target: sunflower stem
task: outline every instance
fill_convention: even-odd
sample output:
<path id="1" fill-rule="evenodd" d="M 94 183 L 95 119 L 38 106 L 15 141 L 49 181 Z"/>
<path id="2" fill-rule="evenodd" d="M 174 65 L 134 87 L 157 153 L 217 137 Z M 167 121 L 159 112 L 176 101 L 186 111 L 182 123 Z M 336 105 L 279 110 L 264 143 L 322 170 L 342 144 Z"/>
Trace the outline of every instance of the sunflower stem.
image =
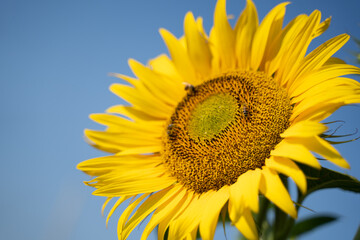
<path id="1" fill-rule="evenodd" d="M 266 197 L 260 197 L 260 207 L 259 214 L 257 216 L 257 225 L 259 237 L 260 235 L 261 237 L 263 228 L 262 228 L 264 220 L 266 219 L 267 212 L 270 202 Z"/>
<path id="2" fill-rule="evenodd" d="M 295 223 L 295 219 L 294 219 L 290 217 L 290 219 L 289 217 L 285 224 L 284 231 L 281 231 L 275 239 L 280 240 L 286 240 L 292 229 Z"/>
<path id="3" fill-rule="evenodd" d="M 288 217 L 286 222 L 284 224 L 283 231 L 280 231 L 280 234 L 277 236 L 279 237 L 274 239 L 281 240 L 285 240 L 287 239 L 289 234 L 290 234 L 293 227 L 295 223 L 296 219 L 289 217 Z M 296 204 L 296 211 L 299 212 L 299 208 L 304 200 L 306 195 L 301 193 L 298 188 L 298 192 L 297 203 L 299 204 Z"/>
<path id="4" fill-rule="evenodd" d="M 286 225 L 289 220 L 286 213 L 285 213 L 280 209 L 277 207 L 275 207 L 275 217 L 274 230 L 274 234 L 275 238 L 273 239 L 280 239 L 280 238 L 282 235 L 284 229 L 284 225 Z"/>
<path id="5" fill-rule="evenodd" d="M 276 239 L 280 239 L 280 238 L 283 234 L 284 230 L 284 226 L 288 223 L 289 220 L 288 215 L 279 208 L 276 205 L 275 208 L 275 212 L 274 231 L 274 238 Z M 288 178 L 282 175 L 280 175 L 280 178 L 286 189 L 289 189 L 288 184 Z"/>

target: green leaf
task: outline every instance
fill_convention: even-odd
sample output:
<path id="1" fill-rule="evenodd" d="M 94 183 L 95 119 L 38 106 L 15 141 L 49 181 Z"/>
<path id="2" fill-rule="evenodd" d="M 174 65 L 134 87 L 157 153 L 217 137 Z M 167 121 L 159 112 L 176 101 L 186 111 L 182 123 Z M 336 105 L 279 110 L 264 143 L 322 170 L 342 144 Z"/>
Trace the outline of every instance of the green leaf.
<path id="1" fill-rule="evenodd" d="M 360 240 L 360 226 L 359 226 L 353 240 Z"/>
<path id="2" fill-rule="evenodd" d="M 338 172 L 325 168 L 321 168 L 320 170 L 312 168 L 302 164 L 298 164 L 307 177 L 307 181 L 308 189 L 306 195 L 308 195 L 316 191 L 321 189 L 332 188 L 339 188 L 343 190 L 360 193 L 360 181 L 353 177 L 342 173 Z"/>
<path id="3" fill-rule="evenodd" d="M 294 226 L 290 234 L 290 237 L 296 237 L 303 234 L 308 232 L 316 228 L 321 226 L 332 222 L 336 220 L 337 218 L 338 217 L 327 215 L 323 215 L 321 216 L 317 216 L 305 219 L 305 220 L 300 221 L 294 225 Z"/>

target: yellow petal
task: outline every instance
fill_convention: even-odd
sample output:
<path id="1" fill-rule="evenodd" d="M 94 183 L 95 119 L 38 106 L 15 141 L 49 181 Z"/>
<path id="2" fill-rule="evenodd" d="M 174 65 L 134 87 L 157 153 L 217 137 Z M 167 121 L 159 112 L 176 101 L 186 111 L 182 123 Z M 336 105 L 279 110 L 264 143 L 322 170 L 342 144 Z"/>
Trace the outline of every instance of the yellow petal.
<path id="1" fill-rule="evenodd" d="M 170 215 L 172 215 L 173 211 L 177 209 L 181 206 L 186 199 L 185 197 L 187 189 L 183 188 L 179 191 L 179 193 L 172 195 L 174 196 L 169 197 L 169 199 L 158 207 L 152 216 L 149 222 L 146 226 L 142 234 L 141 239 L 141 240 L 145 240 L 147 239 L 149 235 L 157 225 Z"/>
<path id="2" fill-rule="evenodd" d="M 216 192 L 214 190 L 211 195 L 209 195 L 204 203 L 204 205 L 202 208 L 203 212 L 201 218 L 199 229 L 200 230 L 200 234 L 203 240 L 212 240 L 214 237 L 216 226 L 218 222 L 219 214 L 221 210 L 229 198 L 229 186 L 225 186 Z"/>
<path id="3" fill-rule="evenodd" d="M 294 122 L 298 122 L 306 120 L 320 121 L 327 117 L 340 107 L 347 104 L 360 103 L 360 84 L 352 79 L 344 78 L 334 78 L 318 84 L 299 96 L 291 99 L 292 103 L 299 103 L 295 105 L 294 112 L 290 119 Z M 324 93 L 323 89 L 325 88 L 329 89 Z"/>
<path id="4" fill-rule="evenodd" d="M 144 86 L 140 85 L 136 88 L 131 87 L 119 84 L 114 84 L 110 86 L 110 90 L 117 95 L 130 103 L 136 108 L 140 110 L 146 109 L 147 113 L 153 116 L 159 115 L 163 118 L 168 118 L 172 114 L 173 108 L 169 106 L 162 102 L 153 95 L 146 90 Z"/>
<path id="5" fill-rule="evenodd" d="M 192 63 L 188 55 L 186 50 L 182 45 L 180 41 L 174 37 L 171 33 L 164 29 L 160 29 L 160 33 L 164 41 L 167 46 L 171 56 L 173 62 L 178 72 L 182 77 L 184 82 L 187 82 L 193 85 L 197 85 L 200 84 L 200 80 L 196 78 L 196 73 Z"/>
<path id="6" fill-rule="evenodd" d="M 197 238 L 198 228 L 196 227 L 190 232 L 192 233 L 190 233 L 186 236 L 185 240 L 196 240 Z"/>
<path id="7" fill-rule="evenodd" d="M 314 121 L 318 121 L 316 122 L 323 120 L 328 117 L 340 107 L 345 105 L 345 103 L 341 101 L 342 102 L 331 102 L 313 105 L 314 106 L 310 106 L 299 115 L 291 119 L 294 123 L 307 120 Z"/>
<path id="8" fill-rule="evenodd" d="M 250 66 L 250 62 L 251 44 L 252 44 L 254 35 L 258 26 L 258 17 L 256 8 L 254 4 L 251 0 L 247 0 L 247 4 L 246 7 L 240 16 L 236 24 L 235 29 L 236 38 L 235 45 L 235 50 L 238 63 L 238 68 L 246 70 L 249 70 Z"/>
<path id="9" fill-rule="evenodd" d="M 117 166 L 119 167 L 114 167 L 112 171 L 108 173 L 99 176 L 95 178 L 97 182 L 96 185 L 104 189 L 108 187 L 110 188 L 119 185 L 121 186 L 124 185 L 144 181 L 148 179 L 155 179 L 163 176 L 167 171 L 166 167 L 158 162 L 158 163 L 154 168 L 154 163 L 148 163 L 150 164 L 144 163 L 143 165 L 141 161 L 136 161 L 136 163 L 125 165 L 127 164 L 122 164 Z M 131 161 L 131 157 L 129 160 Z"/>
<path id="10" fill-rule="evenodd" d="M 142 121 L 154 121 L 165 120 L 167 119 L 163 116 L 157 116 L 149 115 L 146 109 L 140 110 L 135 108 L 131 106 L 117 105 L 110 107 L 106 110 L 106 112 L 111 113 L 115 113 L 120 114 L 129 118 L 132 120 L 137 122 Z"/>
<path id="11" fill-rule="evenodd" d="M 360 69 L 354 66 L 345 64 L 336 64 L 332 65 L 325 65 L 317 70 L 309 73 L 300 78 L 290 86 L 289 90 L 289 96 L 294 97 L 314 86 L 329 79 L 350 74 L 360 74 Z"/>
<path id="12" fill-rule="evenodd" d="M 302 144 L 312 151 L 317 153 L 319 154 L 329 161 L 338 166 L 345 168 L 350 168 L 350 166 L 346 161 L 332 145 L 325 140 L 320 137 L 317 136 L 309 138 L 300 139 L 298 140 L 302 142 Z"/>
<path id="13" fill-rule="evenodd" d="M 347 63 L 343 60 L 339 58 L 333 57 L 331 57 L 331 58 L 327 60 L 324 64 L 325 65 L 340 64 L 345 64 Z"/>
<path id="14" fill-rule="evenodd" d="M 117 226 L 118 239 L 123 239 L 122 234 L 122 230 L 124 227 L 126 222 L 133 211 L 149 194 L 144 194 L 141 196 L 133 202 L 132 201 L 129 205 L 123 212 L 119 219 Z"/>
<path id="15" fill-rule="evenodd" d="M 335 95 L 335 98 L 342 97 L 344 96 L 343 91 L 349 91 L 350 94 L 357 94 L 357 91 L 360 91 L 360 83 L 352 79 L 340 77 L 336 77 L 338 78 L 333 78 L 325 81 L 316 85 L 311 87 L 311 88 L 299 95 L 290 99 L 292 104 L 301 102 L 309 98 L 313 98 L 318 95 L 324 95 L 324 88 L 327 88 L 326 94 L 330 97 Z M 343 93 L 339 94 L 338 95 L 338 91 L 339 90 Z M 350 92 L 353 91 L 353 93 Z"/>
<path id="16" fill-rule="evenodd" d="M 258 239 L 257 229 L 251 213 L 249 209 L 245 208 L 242 215 L 239 220 L 239 221 L 236 222 L 235 225 L 240 232 L 244 235 L 246 239 L 253 240 Z"/>
<path id="17" fill-rule="evenodd" d="M 211 64 L 212 68 L 212 75 L 218 75 L 224 72 L 225 71 L 227 71 L 225 64 L 224 64 L 222 59 L 221 58 L 221 54 L 216 43 L 217 41 L 215 32 L 213 27 L 210 31 L 209 40 L 209 45 L 211 52 L 212 56 L 212 60 Z"/>
<path id="18" fill-rule="evenodd" d="M 200 197 L 194 197 L 187 207 L 171 224 L 169 228 L 168 240 L 169 239 L 182 239 L 184 238 L 196 228 L 199 224 L 201 215 L 203 211 L 202 207 L 204 202 L 205 197 L 203 196 L 207 196 L 207 193 L 203 193 Z"/>
<path id="19" fill-rule="evenodd" d="M 162 145 L 156 145 L 152 146 L 138 147 L 129 148 L 125 149 L 118 153 L 116 154 L 120 156 L 123 155 L 139 154 L 143 154 L 158 153 L 162 150 Z"/>
<path id="20" fill-rule="evenodd" d="M 258 212 L 258 194 L 259 184 L 261 173 L 259 169 L 254 170 L 250 170 L 243 174 L 238 178 L 237 182 L 230 186 L 230 196 L 231 210 L 229 207 L 229 210 L 232 221 L 238 221 L 238 220 L 242 213 L 245 208 L 250 207 L 254 212 Z"/>
<path id="21" fill-rule="evenodd" d="M 281 134 L 279 135 L 283 138 L 294 137 L 308 137 L 315 136 L 321 134 L 327 130 L 327 128 L 324 124 L 316 122 L 310 121 L 302 121 L 292 125 Z"/>
<path id="22" fill-rule="evenodd" d="M 94 121 L 100 124 L 108 126 L 107 131 L 112 132 L 122 132 L 136 134 L 139 132 L 146 132 L 150 134 L 160 135 L 164 128 L 164 123 L 160 121 L 144 121 L 136 122 L 126 119 L 122 117 L 110 114 L 92 114 L 88 117 Z"/>
<path id="23" fill-rule="evenodd" d="M 161 136 L 157 136 L 152 134 L 145 134 L 147 133 L 139 134 L 127 133 L 109 132 L 90 130 L 86 129 L 85 132 L 86 137 L 92 142 L 94 146 L 99 148 L 113 153 L 133 148 L 142 147 L 157 146 L 161 146 L 162 142 L 161 141 Z"/>
<path id="24" fill-rule="evenodd" d="M 183 213 L 184 209 L 186 209 L 190 203 L 191 203 L 194 198 L 194 196 L 193 192 L 187 191 L 184 198 L 182 200 L 177 207 L 172 210 L 174 211 L 169 212 L 169 213 L 160 223 L 158 229 L 158 240 L 163 240 L 165 235 L 165 233 L 169 226 L 179 215 Z"/>
<path id="25" fill-rule="evenodd" d="M 260 190 L 264 195 L 266 197 L 286 213 L 290 215 L 291 217 L 296 218 L 297 216 L 296 210 L 288 192 L 281 181 L 278 175 L 275 171 L 268 168 L 268 167 L 264 166 L 261 172 L 262 176 L 260 183 Z"/>
<path id="26" fill-rule="evenodd" d="M 107 197 L 107 198 L 102 206 L 101 212 L 102 216 L 104 215 L 104 211 L 109 202 L 114 198 L 110 197 Z"/>
<path id="27" fill-rule="evenodd" d="M 274 28 L 278 29 L 279 23 L 283 24 L 282 23 L 283 18 L 285 14 L 285 7 L 290 3 L 286 2 L 278 5 L 271 10 L 266 16 L 263 20 L 255 33 L 252 45 L 251 54 L 251 69 L 257 71 L 262 61 L 266 48 L 269 39 L 273 37 L 272 26 L 277 26 Z"/>
<path id="28" fill-rule="evenodd" d="M 108 156 L 90 159 L 80 163 L 77 166 L 78 169 L 92 176 L 97 176 L 105 174 L 112 171 L 117 171 L 125 169 L 124 171 L 133 168 L 138 168 L 138 166 L 145 168 L 150 168 L 154 167 L 158 165 L 162 162 L 161 158 L 157 156 L 151 156 L 137 155 L 123 156 L 111 155 L 113 156 Z"/>
<path id="29" fill-rule="evenodd" d="M 182 99 L 185 91 L 179 91 L 184 86 L 179 82 L 177 83 L 166 78 L 147 67 L 132 59 L 129 60 L 129 65 L 135 75 L 138 77 L 139 81 L 143 83 L 150 92 L 158 98 L 162 100 L 162 102 L 166 103 L 172 107 L 176 106 L 178 102 Z"/>
<path id="30" fill-rule="evenodd" d="M 313 38 L 312 39 L 313 34 L 316 30 L 316 29 L 320 22 L 321 16 L 321 12 L 315 10 L 309 17 L 303 29 L 299 32 L 289 48 L 287 53 L 282 60 L 283 67 L 279 69 L 277 75 L 280 80 L 281 77 L 281 84 L 283 85 L 287 84 L 288 85 L 292 84 L 296 76 L 296 71 L 298 71 L 299 66 L 305 55 L 308 47 Z"/>
<path id="31" fill-rule="evenodd" d="M 268 76 L 272 76 L 278 69 L 283 67 L 285 57 L 286 57 L 293 43 L 301 30 L 305 25 L 309 17 L 303 14 L 298 16 L 289 22 L 278 37 L 266 48 L 266 56 L 265 60 L 264 71 Z"/>
<path id="32" fill-rule="evenodd" d="M 193 64 L 197 70 L 202 76 L 207 77 L 211 72 L 211 53 L 207 41 L 204 37 L 201 32 L 199 32 L 197 24 L 192 13 L 188 12 L 185 17 L 184 24 L 184 29 L 187 46 L 189 56 Z"/>
<path id="33" fill-rule="evenodd" d="M 180 189 L 183 186 L 177 185 L 176 186 L 157 192 L 152 195 L 145 201 L 140 206 L 136 211 L 132 217 L 128 220 L 122 230 L 122 239 L 126 239 L 134 228 L 146 217 L 152 212 L 159 206 L 178 193 L 179 193 Z"/>
<path id="34" fill-rule="evenodd" d="M 303 62 L 300 67 L 298 72 L 296 75 L 298 76 L 294 81 L 300 76 L 305 73 L 311 71 L 320 67 L 325 64 L 330 57 L 335 53 L 349 40 L 349 36 L 346 34 L 342 34 L 331 39 L 322 44 L 317 48 L 307 55 L 302 61 Z M 293 94 L 297 95 L 297 92 Z"/>
<path id="35" fill-rule="evenodd" d="M 293 96 L 292 101 L 293 103 L 301 101 L 305 103 L 311 99 L 315 99 L 319 101 L 318 96 L 322 96 L 322 99 L 327 98 L 327 101 L 331 100 L 335 98 L 342 97 L 343 99 L 347 99 L 349 95 L 353 95 L 358 96 L 360 89 L 358 84 L 351 83 L 343 78 L 335 77 L 331 77 L 326 79 L 315 79 L 318 80 L 323 80 L 320 82 L 316 82 L 312 85 L 309 83 L 305 83 L 299 86 L 299 90 L 295 90 L 294 94 L 298 94 Z M 325 88 L 328 88 L 329 91 L 320 91 Z M 324 100 L 320 100 L 321 103 L 324 103 Z M 348 93 L 343 92 L 348 90 Z M 344 79 L 343 81 L 340 79 Z M 353 73 L 356 74 L 356 72 Z"/>
<path id="36" fill-rule="evenodd" d="M 219 55 L 223 65 L 225 66 L 225 69 L 227 69 L 235 67 L 235 58 L 234 54 L 235 44 L 235 34 L 227 19 L 226 6 L 226 0 L 218 0 L 215 8 L 214 17 L 214 26 L 212 32 L 212 40 L 211 44 L 214 44 L 219 53 Z"/>
<path id="37" fill-rule="evenodd" d="M 204 38 L 208 40 L 208 37 L 204 29 L 203 24 L 203 19 L 202 17 L 198 17 L 196 20 L 196 22 L 198 30 Z"/>
<path id="38" fill-rule="evenodd" d="M 333 105 L 339 103 L 343 105 L 355 103 L 360 103 L 360 88 L 355 88 L 347 86 L 338 86 L 325 92 L 314 95 L 310 98 L 307 98 L 295 105 L 292 116 L 290 117 L 290 121 L 294 120 L 299 116 L 308 114 L 307 110 L 314 108 L 320 109 L 325 107 L 330 104 Z"/>
<path id="39" fill-rule="evenodd" d="M 315 38 L 319 36 L 328 29 L 329 26 L 331 21 L 331 17 L 328 18 L 324 20 L 326 21 L 324 21 L 318 25 L 316 31 L 314 32 L 312 37 Z"/>
<path id="40" fill-rule="evenodd" d="M 247 27 L 251 25 L 252 27 L 256 29 L 259 22 L 258 19 L 257 9 L 252 0 L 247 0 L 246 6 L 245 8 L 240 15 L 236 23 L 235 29 L 234 29 L 236 33 L 242 29 Z"/>
<path id="41" fill-rule="evenodd" d="M 292 178 L 302 192 L 303 193 L 307 192 L 306 191 L 307 185 L 306 178 L 304 174 L 298 166 L 291 160 L 287 158 L 281 157 L 270 157 L 272 158 L 266 160 L 266 166 L 277 171 L 278 172 L 283 174 Z"/>
<path id="42" fill-rule="evenodd" d="M 311 154 L 310 149 L 309 149 L 302 144 L 302 141 L 299 142 L 297 139 L 283 139 L 275 148 L 275 149 L 271 151 L 271 155 L 274 156 L 286 157 L 296 161 L 310 166 L 319 169 L 321 168 L 321 166 L 315 157 Z"/>
<path id="43" fill-rule="evenodd" d="M 175 65 L 174 67 L 174 63 L 164 54 L 162 54 L 157 57 L 149 61 L 149 64 L 154 71 L 160 74 L 167 76 L 175 82 L 177 82 L 181 83 L 182 81 L 181 77 L 177 71 Z"/>
<path id="44" fill-rule="evenodd" d="M 132 196 L 123 196 L 119 198 L 111 209 L 107 216 L 106 221 L 106 227 L 108 227 L 108 222 L 110 219 L 115 210 L 126 200 L 130 198 Z"/>
<path id="45" fill-rule="evenodd" d="M 176 179 L 170 177 L 162 176 L 155 174 L 146 174 L 146 176 L 144 172 L 142 176 L 140 171 L 138 174 L 133 174 L 129 177 L 127 181 L 122 177 L 123 182 L 118 177 L 118 180 L 109 183 L 105 185 L 100 187 L 92 193 L 98 196 L 116 197 L 126 195 L 134 195 L 143 193 L 154 192 L 158 191 L 167 187 L 171 185 L 176 182 Z"/>

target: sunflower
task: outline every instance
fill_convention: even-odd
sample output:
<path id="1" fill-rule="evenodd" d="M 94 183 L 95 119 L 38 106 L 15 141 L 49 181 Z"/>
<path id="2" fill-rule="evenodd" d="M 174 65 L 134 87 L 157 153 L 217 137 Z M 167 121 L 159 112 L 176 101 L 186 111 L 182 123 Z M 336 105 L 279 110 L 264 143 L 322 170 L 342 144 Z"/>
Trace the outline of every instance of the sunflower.
<path id="1" fill-rule="evenodd" d="M 220 212 L 228 213 L 230 220 L 247 239 L 255 239 L 259 237 L 253 214 L 259 212 L 259 193 L 292 218 L 297 218 L 297 211 L 291 198 L 279 175 L 290 177 L 304 194 L 307 189 L 306 176 L 299 167 L 299 163 L 319 169 L 318 155 L 343 168 L 350 168 L 348 164 L 334 147 L 323 137 L 328 128 L 322 121 L 343 105 L 360 103 L 360 84 L 354 80 L 340 76 L 360 73 L 359 69 L 331 56 L 348 41 L 349 36 L 345 34 L 334 37 L 307 54 L 307 49 L 311 41 L 323 33 L 329 26 L 330 18 L 321 22 L 321 13 L 316 10 L 309 15 L 299 15 L 283 27 L 286 3 L 282 3 L 273 8 L 260 23 L 253 2 L 248 0 L 245 8 L 233 28 L 228 22 L 225 0 L 217 0 L 214 16 L 214 25 L 208 36 L 204 30 L 201 18 L 195 19 L 191 12 L 186 14 L 184 22 L 184 36 L 178 39 L 165 29 L 160 29 L 160 33 L 169 51 L 170 57 L 161 55 L 149 61 L 147 67 L 132 59 L 128 63 L 136 78 L 114 73 L 114 75 L 130 84 L 113 84 L 109 89 L 130 104 L 110 107 L 105 114 L 91 114 L 90 119 L 107 126 L 105 131 L 86 130 L 85 135 L 94 147 L 113 154 L 81 162 L 77 168 L 96 178 L 85 183 L 96 188 L 93 194 L 108 197 L 103 207 L 113 198 L 118 198 L 108 215 L 108 220 L 116 208 L 126 200 L 131 199 L 118 222 L 118 239 L 126 239 L 134 228 L 150 214 L 150 219 L 143 232 L 141 239 L 145 239 L 158 226 L 158 239 L 163 239 L 166 231 L 169 239 L 195 239 L 198 231 L 203 239 L 213 239 Z"/>

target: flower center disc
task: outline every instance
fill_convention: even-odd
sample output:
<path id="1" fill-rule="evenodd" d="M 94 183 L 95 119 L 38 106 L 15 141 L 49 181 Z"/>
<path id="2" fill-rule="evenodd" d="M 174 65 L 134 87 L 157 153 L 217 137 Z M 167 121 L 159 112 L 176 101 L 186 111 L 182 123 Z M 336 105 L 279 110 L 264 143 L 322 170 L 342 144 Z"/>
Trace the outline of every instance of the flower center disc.
<path id="1" fill-rule="evenodd" d="M 188 93 L 178 105 L 170 119 L 169 123 L 163 138 L 163 149 L 162 154 L 165 165 L 169 168 L 171 175 L 186 187 L 198 193 L 202 193 L 211 190 L 217 190 L 226 185 L 230 185 L 236 182 L 238 177 L 247 171 L 262 167 L 265 163 L 265 159 L 270 156 L 270 152 L 281 140 L 280 134 L 288 127 L 292 109 L 289 99 L 285 90 L 279 86 L 273 79 L 259 72 L 232 72 L 210 80 L 195 87 L 188 87 Z"/>

